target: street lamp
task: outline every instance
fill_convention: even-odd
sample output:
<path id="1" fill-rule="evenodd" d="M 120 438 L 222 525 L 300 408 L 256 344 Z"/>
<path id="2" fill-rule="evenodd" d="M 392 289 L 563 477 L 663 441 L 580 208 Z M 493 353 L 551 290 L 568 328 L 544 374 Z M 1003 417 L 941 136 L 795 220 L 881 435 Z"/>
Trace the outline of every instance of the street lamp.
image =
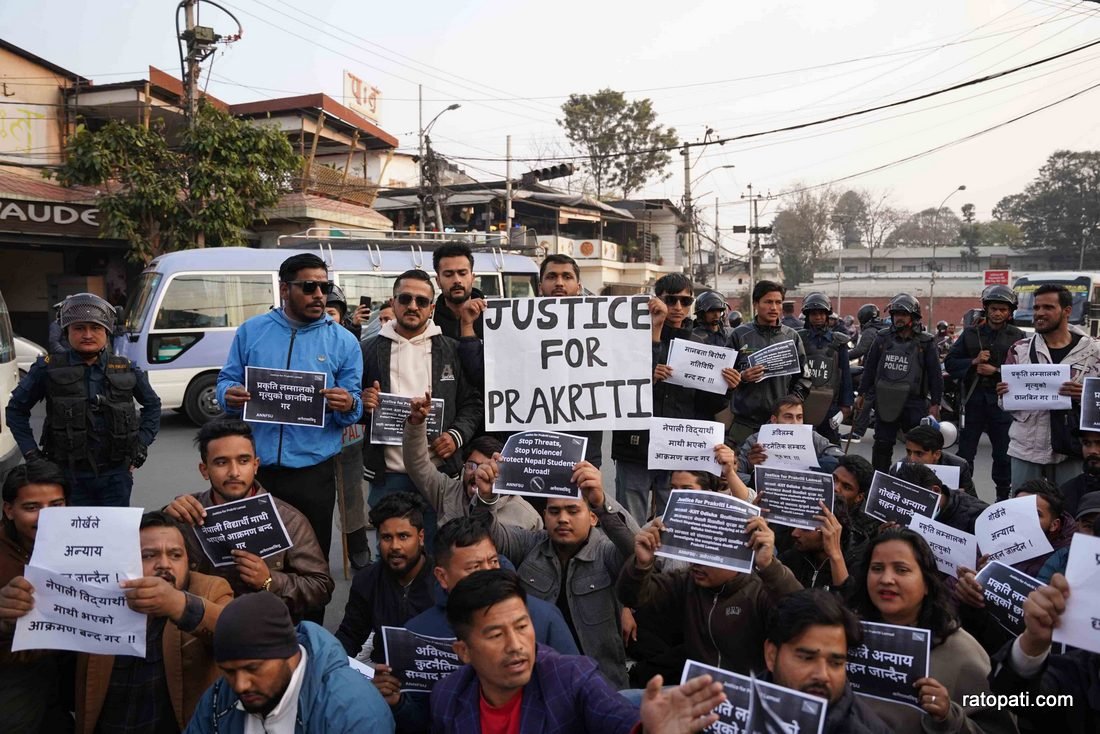
<path id="1" fill-rule="evenodd" d="M 930 295 L 928 323 L 932 323 L 934 318 L 934 310 L 935 298 L 934 293 L 937 269 L 936 260 L 936 250 L 938 242 L 938 234 L 935 229 L 938 222 L 939 213 L 949 199 L 957 193 L 966 190 L 966 185 L 959 185 L 956 189 L 952 190 L 941 202 L 934 212 L 932 226 L 932 234 L 933 238 L 932 245 L 931 277 L 930 286 Z"/>
<path id="2" fill-rule="evenodd" d="M 425 207 L 424 190 L 425 149 L 430 159 L 432 155 L 430 139 L 428 133 L 437 120 L 446 112 L 458 109 L 461 105 L 457 103 L 453 103 L 436 114 L 427 125 L 421 128 L 419 132 L 419 182 L 418 189 L 421 194 L 421 203 L 419 209 L 419 231 L 424 232 Z M 434 188 L 437 182 L 437 172 L 433 172 L 432 178 L 433 188 L 433 197 L 435 211 L 436 225 L 442 230 L 443 225 L 441 213 L 441 208 L 438 198 L 435 194 Z"/>
<path id="3" fill-rule="evenodd" d="M 688 266 L 688 273 L 694 283 L 695 278 L 694 267 L 694 260 L 695 254 L 693 244 L 695 231 L 697 226 L 693 203 L 692 187 L 708 175 L 718 170 L 735 168 L 735 164 L 730 164 L 713 167 L 693 179 L 687 179 L 690 174 L 689 157 L 685 155 L 685 213 L 688 218 L 689 231 L 687 252 Z M 717 240 L 715 246 L 715 269 L 716 277 L 715 288 L 718 288 L 717 279 L 719 254 Z M 699 250 L 701 255 L 702 246 L 700 242 Z"/>

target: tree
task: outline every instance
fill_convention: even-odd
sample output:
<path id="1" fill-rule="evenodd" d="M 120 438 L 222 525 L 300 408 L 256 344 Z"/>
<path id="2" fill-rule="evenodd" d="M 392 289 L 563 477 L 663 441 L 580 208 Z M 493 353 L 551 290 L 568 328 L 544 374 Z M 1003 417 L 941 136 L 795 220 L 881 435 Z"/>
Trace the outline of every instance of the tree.
<path id="1" fill-rule="evenodd" d="M 664 180 L 670 176 L 665 170 L 671 162 L 671 157 L 665 149 L 677 147 L 678 139 L 673 128 L 666 129 L 656 121 L 656 114 L 649 99 L 627 102 L 623 93 L 604 88 L 594 95 L 572 94 L 562 106 L 563 118 L 556 121 L 572 144 L 588 158 L 586 167 L 592 178 L 597 198 L 602 197 L 606 188 L 618 188 L 625 199 L 651 179 Z"/>
<path id="2" fill-rule="evenodd" d="M 849 190 L 840 196 L 833 210 L 832 219 L 833 230 L 842 247 L 852 247 L 861 246 L 867 249 L 869 258 L 872 262 L 875 250 L 891 245 L 887 243 L 896 228 L 905 220 L 907 215 L 887 203 L 887 194 L 877 195 L 867 190 Z"/>
<path id="3" fill-rule="evenodd" d="M 857 247 L 862 243 L 867 226 L 868 210 L 866 197 L 856 190 L 849 190 L 839 197 L 831 215 L 831 225 L 842 248 L 848 248 Z"/>
<path id="4" fill-rule="evenodd" d="M 835 192 L 828 187 L 817 192 L 803 190 L 787 196 L 772 223 L 772 242 L 779 256 L 784 275 L 784 284 L 789 287 L 812 280 L 816 262 L 827 249 L 833 213 L 837 199 Z"/>
<path id="5" fill-rule="evenodd" d="M 56 175 L 63 185 L 97 186 L 103 191 L 97 201 L 103 219 L 102 236 L 130 241 L 129 258 L 144 263 L 163 253 L 195 246 L 244 244 L 243 231 L 290 189 L 291 176 L 300 169 L 301 161 L 279 129 L 236 119 L 210 105 L 201 104 L 193 126 L 181 132 L 177 140 L 169 141 L 162 128 L 147 128 L 114 120 L 95 132 L 81 125 L 69 143 L 66 159 Z"/>
<path id="6" fill-rule="evenodd" d="M 959 227 L 959 240 L 964 249 L 959 252 L 965 265 L 976 267 L 980 260 L 980 247 L 982 236 L 982 224 L 975 221 L 975 207 L 971 202 L 962 206 L 962 222 Z"/>
<path id="7" fill-rule="evenodd" d="M 896 227 L 887 239 L 887 246 L 900 247 L 941 247 L 956 242 L 959 237 L 960 218 L 949 208 L 945 207 L 938 210 L 932 207 L 911 215 Z"/>
<path id="8" fill-rule="evenodd" d="M 1023 236 L 1017 248 L 1047 256 L 1050 260 L 1085 269 L 1100 267 L 1100 151 L 1075 151 L 1058 150 L 1049 157 L 1037 176 L 1021 193 L 1004 197 L 994 209 L 994 219 L 1017 224 Z"/>

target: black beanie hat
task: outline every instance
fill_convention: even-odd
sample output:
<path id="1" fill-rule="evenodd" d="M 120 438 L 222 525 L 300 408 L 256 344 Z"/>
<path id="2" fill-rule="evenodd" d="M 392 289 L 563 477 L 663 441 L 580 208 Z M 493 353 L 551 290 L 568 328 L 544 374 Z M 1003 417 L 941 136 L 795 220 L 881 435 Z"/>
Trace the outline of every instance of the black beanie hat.
<path id="1" fill-rule="evenodd" d="M 288 659 L 298 652 L 298 643 L 296 631 L 285 603 L 271 592 L 259 591 L 238 597 L 230 602 L 223 610 L 216 624 L 213 641 L 215 661 L 219 663 L 233 660 Z"/>

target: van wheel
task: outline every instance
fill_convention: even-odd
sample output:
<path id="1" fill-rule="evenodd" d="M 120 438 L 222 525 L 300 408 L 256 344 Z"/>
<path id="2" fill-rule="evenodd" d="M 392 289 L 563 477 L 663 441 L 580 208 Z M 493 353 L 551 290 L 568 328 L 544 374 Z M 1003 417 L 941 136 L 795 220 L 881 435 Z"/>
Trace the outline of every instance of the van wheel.
<path id="1" fill-rule="evenodd" d="M 199 376 L 192 381 L 185 394 L 183 409 L 190 420 L 197 425 L 201 426 L 223 413 L 216 399 L 217 373 L 207 373 Z"/>

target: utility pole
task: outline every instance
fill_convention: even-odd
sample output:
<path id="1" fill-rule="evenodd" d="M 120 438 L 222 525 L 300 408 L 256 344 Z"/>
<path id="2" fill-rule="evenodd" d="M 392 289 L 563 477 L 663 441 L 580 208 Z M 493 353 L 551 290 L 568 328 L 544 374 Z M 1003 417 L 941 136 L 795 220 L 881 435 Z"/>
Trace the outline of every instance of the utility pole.
<path id="1" fill-rule="evenodd" d="M 506 228 L 505 233 L 509 247 L 512 246 L 511 240 L 512 226 L 512 184 L 511 161 L 512 150 L 511 149 L 511 137 L 509 134 L 506 138 L 506 187 L 505 218 Z"/>
<path id="2" fill-rule="evenodd" d="M 720 243 L 719 214 L 719 201 L 716 195 L 714 204 L 715 208 L 714 217 L 715 240 L 714 247 L 714 288 L 717 292 L 719 285 L 718 281 L 719 277 Z"/>
<path id="3" fill-rule="evenodd" d="M 418 84 L 418 192 L 420 204 L 418 208 L 418 232 L 424 232 L 425 228 L 425 197 L 424 184 L 424 138 L 422 84 Z"/>
<path id="4" fill-rule="evenodd" d="M 198 87 L 201 74 L 201 63 L 215 52 L 214 46 L 223 39 L 210 27 L 197 25 L 197 11 L 199 0 L 184 0 L 185 23 L 186 27 L 178 38 L 186 44 L 186 54 L 184 60 L 184 79 L 182 80 L 184 89 L 184 108 L 189 124 L 193 125 L 197 111 L 199 94 Z M 240 37 L 239 33 L 227 38 L 226 42 L 232 42 Z"/>
<path id="5" fill-rule="evenodd" d="M 691 192 L 691 173 L 690 150 L 689 144 L 685 141 L 681 153 L 684 159 L 684 212 L 688 225 L 686 235 L 686 248 L 689 278 L 694 282 L 693 262 L 694 250 L 694 216 Z"/>

